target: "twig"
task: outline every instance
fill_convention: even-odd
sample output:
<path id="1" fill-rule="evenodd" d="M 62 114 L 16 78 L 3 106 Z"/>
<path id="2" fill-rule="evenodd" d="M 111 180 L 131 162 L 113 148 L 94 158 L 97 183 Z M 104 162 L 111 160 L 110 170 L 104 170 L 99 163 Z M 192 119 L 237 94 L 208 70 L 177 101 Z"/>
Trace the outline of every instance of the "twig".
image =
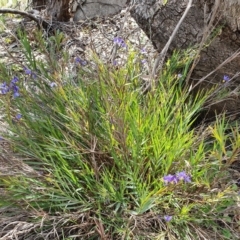
<path id="1" fill-rule="evenodd" d="M 207 39 L 215 28 L 216 28 L 216 25 L 214 25 L 214 21 L 216 17 L 218 10 L 220 6 L 220 0 L 215 0 L 214 8 L 211 14 L 209 15 L 210 17 L 210 19 L 209 21 L 209 17 L 206 16 L 206 13 L 204 13 L 205 15 L 204 19 L 205 25 L 202 39 L 199 45 L 197 53 L 200 54 L 200 53 L 203 49 L 204 45 L 205 44 Z M 199 58 L 195 58 L 192 64 L 191 69 L 190 69 L 186 78 L 186 82 L 188 83 L 190 79 L 192 73 L 194 69 L 198 63 L 199 62 Z M 206 11 L 204 8 L 204 12 Z"/>
<path id="2" fill-rule="evenodd" d="M 50 24 L 44 20 L 40 18 L 35 17 L 33 14 L 23 11 L 13 9 L 9 8 L 0 8 L 0 14 L 9 14 L 7 13 L 14 14 L 18 14 L 24 16 L 25 16 L 36 22 L 39 29 L 41 29 L 42 27 L 46 27 Z"/>
<path id="3" fill-rule="evenodd" d="M 189 1 L 185 10 L 181 18 L 177 24 L 173 32 L 165 46 L 160 53 L 154 63 L 153 69 L 152 70 L 152 74 L 151 78 L 149 82 L 142 92 L 144 94 L 148 91 L 149 91 L 152 86 L 154 80 L 155 82 L 156 80 L 157 72 L 161 71 L 166 55 L 169 48 L 180 27 L 188 13 L 192 5 L 192 1 L 194 0 L 189 0 Z"/>
<path id="4" fill-rule="evenodd" d="M 218 70 L 222 68 L 222 67 L 230 62 L 240 55 L 240 49 L 237 50 L 237 51 L 233 53 L 233 54 L 220 64 L 212 71 L 205 76 L 200 79 L 189 91 L 189 92 L 196 88 L 196 86 L 197 86 L 210 76 Z"/>
<path id="5" fill-rule="evenodd" d="M 109 57 L 109 61 L 113 64 L 114 64 L 114 61 L 116 57 L 118 49 L 118 45 L 115 43 L 112 49 L 110 59 Z M 119 31 L 119 32 L 116 37 L 122 36 L 121 35 L 122 31 L 123 33 L 124 24 L 127 20 L 127 16 L 128 18 L 127 14 L 129 10 L 132 7 L 128 7 L 126 10 L 124 17 L 123 23 L 122 21 Z"/>
<path id="6" fill-rule="evenodd" d="M 154 66 L 152 72 L 152 77 L 155 78 L 158 70 L 159 72 L 162 68 L 167 52 L 173 40 L 176 35 L 178 30 L 179 30 L 180 26 L 183 22 L 189 11 L 192 5 L 192 0 L 189 0 L 189 1 L 184 13 L 176 26 L 173 32 L 165 46 L 162 50 L 161 52 L 155 61 Z"/>

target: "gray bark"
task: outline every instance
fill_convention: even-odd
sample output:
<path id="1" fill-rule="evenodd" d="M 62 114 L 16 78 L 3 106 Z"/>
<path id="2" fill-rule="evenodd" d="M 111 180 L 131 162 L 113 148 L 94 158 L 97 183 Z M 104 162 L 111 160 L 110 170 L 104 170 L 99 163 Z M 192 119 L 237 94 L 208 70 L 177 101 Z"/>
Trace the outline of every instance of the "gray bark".
<path id="1" fill-rule="evenodd" d="M 89 19 L 97 17 L 103 17 L 110 16 L 116 14 L 122 10 L 129 0 L 32 0 L 33 8 L 39 10 L 46 8 L 46 14 L 53 19 L 60 21 L 68 21 L 73 15 L 73 20 L 76 21 Z"/>
<path id="2" fill-rule="evenodd" d="M 94 18 L 95 17 L 101 17 L 108 16 L 116 14 L 121 11 L 126 4 L 128 0 L 83 0 L 82 2 L 76 5 L 75 3 L 75 7 L 72 9 L 74 13 L 75 12 L 73 20 L 76 21 Z"/>

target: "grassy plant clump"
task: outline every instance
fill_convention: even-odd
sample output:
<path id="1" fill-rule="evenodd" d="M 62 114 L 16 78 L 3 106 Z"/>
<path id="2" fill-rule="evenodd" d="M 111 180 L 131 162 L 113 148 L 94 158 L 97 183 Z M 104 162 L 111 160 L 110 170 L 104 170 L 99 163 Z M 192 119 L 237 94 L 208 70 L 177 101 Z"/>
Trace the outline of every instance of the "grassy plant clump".
<path id="1" fill-rule="evenodd" d="M 155 88 L 143 95 L 143 83 L 141 76 L 141 66 L 134 51 L 130 51 L 127 62 L 121 67 L 103 63 L 93 56 L 94 67 L 76 62 L 78 66 L 78 75 L 74 79 L 70 72 L 64 72 L 63 64 L 58 64 L 53 52 L 48 55 L 44 61 L 35 60 L 27 39 L 23 37 L 22 44 L 29 63 L 17 77 L 12 71 L 2 87 L 1 104 L 2 113 L 8 123 L 8 130 L 4 137 L 11 142 L 14 152 L 26 157 L 24 162 L 34 169 L 35 175 L 18 175 L 1 177 L 0 182 L 6 193 L 1 202 L 1 210 L 6 206 L 31 213 L 26 222 L 30 223 L 33 230 L 25 231 L 25 237 L 38 237 L 43 236 L 47 239 L 121 239 L 208 239 L 210 233 L 218 239 L 236 239 L 234 231 L 231 227 L 233 223 L 230 217 L 237 201 L 237 195 L 226 167 L 229 161 L 234 161 L 235 155 L 240 143 L 239 135 L 235 130 L 226 132 L 228 126 L 223 117 L 209 127 L 200 131 L 192 128 L 194 120 L 208 97 L 208 93 L 190 97 L 184 82 L 191 59 L 176 52 L 166 65 Z M 183 74 L 178 74 L 179 63 Z M 69 61 L 66 53 L 65 64 Z M 227 149 L 227 141 L 232 143 Z M 223 163 L 223 159 L 227 159 L 227 163 Z"/>

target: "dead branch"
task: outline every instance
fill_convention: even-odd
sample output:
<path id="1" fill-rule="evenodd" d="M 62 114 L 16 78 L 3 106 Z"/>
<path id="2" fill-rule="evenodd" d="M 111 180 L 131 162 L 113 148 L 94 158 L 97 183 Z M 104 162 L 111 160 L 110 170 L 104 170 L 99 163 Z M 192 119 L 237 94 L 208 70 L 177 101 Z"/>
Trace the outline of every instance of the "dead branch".
<path id="1" fill-rule="evenodd" d="M 158 69 L 161 70 L 166 56 L 168 50 L 171 44 L 179 29 L 184 20 L 188 13 L 192 5 L 192 0 L 189 0 L 189 1 L 186 8 L 184 13 L 176 26 L 173 32 L 165 46 L 162 50 L 161 52 L 155 61 L 154 66 L 152 72 L 152 76 L 154 79 L 157 73 Z"/>
<path id="2" fill-rule="evenodd" d="M 180 27 L 187 15 L 189 11 L 192 6 L 192 1 L 194 0 L 189 0 L 186 8 L 181 18 L 175 28 L 173 32 L 168 41 L 158 56 L 154 63 L 154 65 L 152 71 L 151 78 L 149 82 L 142 92 L 144 94 L 152 88 L 153 82 L 154 80 L 156 83 L 157 72 L 161 71 L 167 52 L 172 42 L 178 31 Z"/>
<path id="3" fill-rule="evenodd" d="M 39 17 L 37 17 L 32 14 L 28 12 L 18 10 L 9 8 L 0 8 L 0 14 L 18 14 L 22 16 L 28 17 L 29 18 L 35 22 L 36 22 L 39 29 L 46 28 L 46 27 L 50 25 L 49 24 L 48 22 Z"/>

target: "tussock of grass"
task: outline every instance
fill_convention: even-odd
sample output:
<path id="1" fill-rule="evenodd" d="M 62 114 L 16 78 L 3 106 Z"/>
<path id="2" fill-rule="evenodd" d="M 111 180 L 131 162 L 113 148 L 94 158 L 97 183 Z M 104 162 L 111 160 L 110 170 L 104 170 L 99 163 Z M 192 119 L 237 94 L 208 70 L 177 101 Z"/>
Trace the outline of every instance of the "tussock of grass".
<path id="1" fill-rule="evenodd" d="M 19 77 L 17 84 L 20 96 L 13 98 L 14 89 L 1 96 L 2 112 L 9 125 L 8 134 L 4 137 L 11 140 L 15 152 L 20 153 L 29 158 L 25 162 L 37 172 L 38 176 L 15 176 L 0 178 L 1 185 L 7 191 L 6 198 L 1 200 L 1 206 L 13 206 L 23 211 L 31 211 L 25 220 L 29 225 L 25 236 L 44 233 L 45 239 L 55 238 L 88 239 L 152 239 L 206 239 L 210 233 L 215 234 L 218 239 L 237 239 L 233 221 L 225 212 L 232 213 L 236 205 L 237 195 L 226 167 L 223 163 L 223 158 L 233 159 L 239 146 L 239 135 L 234 130 L 227 134 L 228 125 L 224 118 L 200 132 L 191 128 L 195 117 L 208 97 L 208 93 L 190 97 L 184 83 L 184 79 L 192 59 L 184 57 L 185 65 L 181 54 L 175 53 L 166 65 L 157 87 L 143 96 L 142 91 L 141 67 L 137 60 L 137 53 L 130 51 L 128 59 L 124 66 L 117 67 L 104 63 L 93 57 L 96 69 L 86 66 L 80 68 L 76 79 L 72 79 L 70 74 L 63 74 L 52 53 L 47 58 L 51 62 L 41 62 L 36 60 L 31 52 L 27 38 L 23 37 L 22 43 L 29 65 Z M 6 222 L 11 219 L 6 212 L 5 224 L 0 222 L 4 229 L 10 229 Z M 232 141 L 231 147 L 226 150 L 226 143 Z M 183 75 L 178 75 L 179 67 L 180 62 Z M 0 236 L 8 234 L 3 230 Z M 58 229 L 51 235 L 54 228 Z M 217 223 L 221 219 L 222 224 Z"/>

